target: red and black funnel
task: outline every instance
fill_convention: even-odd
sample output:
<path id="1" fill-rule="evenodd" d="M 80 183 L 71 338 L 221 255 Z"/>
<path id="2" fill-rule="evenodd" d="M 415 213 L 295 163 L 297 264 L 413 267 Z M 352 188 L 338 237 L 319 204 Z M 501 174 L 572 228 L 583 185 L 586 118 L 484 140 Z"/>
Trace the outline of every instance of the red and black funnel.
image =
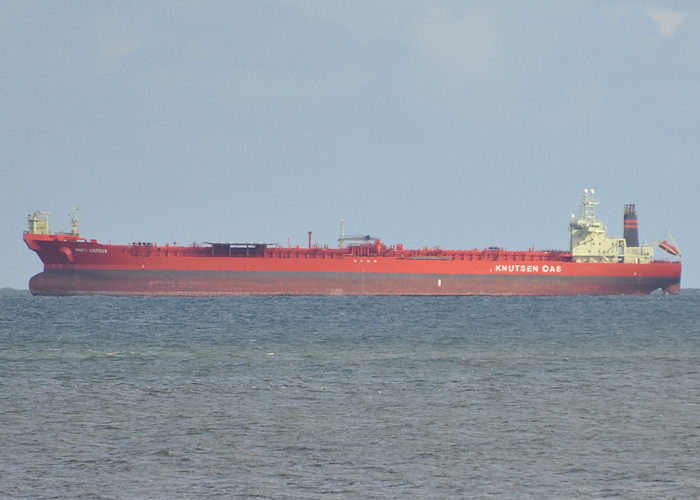
<path id="1" fill-rule="evenodd" d="M 638 226 L 638 221 L 635 206 L 634 204 L 626 204 L 624 214 L 624 237 L 627 247 L 639 247 Z"/>

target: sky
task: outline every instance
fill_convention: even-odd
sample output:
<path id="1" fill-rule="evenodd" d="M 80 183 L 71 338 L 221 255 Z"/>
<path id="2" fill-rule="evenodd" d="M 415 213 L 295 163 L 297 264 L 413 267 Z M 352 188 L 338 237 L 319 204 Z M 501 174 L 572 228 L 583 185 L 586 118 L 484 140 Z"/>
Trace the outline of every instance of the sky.
<path id="1" fill-rule="evenodd" d="M 543 0 L 535 2 L 493 1 L 353 0 L 122 1 L 118 2 L 0 0 L 0 286 L 27 290 L 29 278 L 43 269 L 39 258 L 21 241 L 28 213 L 50 210 L 52 230 L 69 230 L 71 209 L 80 206 L 81 235 L 111 243 L 149 242 L 265 241 L 306 245 L 311 230 L 315 243 L 336 246 L 342 218 L 346 234 L 368 234 L 409 247 L 540 249 L 569 249 L 568 218 L 578 211 L 584 187 L 596 189 L 598 215 L 611 235 L 622 236 L 623 204 L 636 203 L 642 242 L 651 243 L 670 232 L 683 253 L 683 288 L 700 288 L 700 235 L 695 218 L 700 216 L 700 141 L 697 136 L 700 110 L 700 3 L 692 1 Z"/>

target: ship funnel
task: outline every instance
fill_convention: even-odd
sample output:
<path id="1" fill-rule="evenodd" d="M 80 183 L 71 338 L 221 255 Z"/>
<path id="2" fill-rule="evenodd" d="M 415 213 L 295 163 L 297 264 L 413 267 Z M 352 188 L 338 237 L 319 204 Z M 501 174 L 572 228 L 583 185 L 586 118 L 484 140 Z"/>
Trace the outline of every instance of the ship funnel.
<path id="1" fill-rule="evenodd" d="M 624 238 L 628 247 L 639 247 L 638 226 L 638 221 L 635 206 L 634 204 L 626 204 L 624 212 Z"/>

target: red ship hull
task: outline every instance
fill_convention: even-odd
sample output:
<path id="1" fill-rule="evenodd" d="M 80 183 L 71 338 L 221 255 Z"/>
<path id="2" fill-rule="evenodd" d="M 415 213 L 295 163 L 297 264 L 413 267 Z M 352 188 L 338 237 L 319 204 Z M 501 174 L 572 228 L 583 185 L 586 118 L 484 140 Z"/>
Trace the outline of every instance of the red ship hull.
<path id="1" fill-rule="evenodd" d="M 33 294 L 48 295 L 240 296 L 245 295 L 519 295 L 524 296 L 646 294 L 658 289 L 670 294 L 680 293 L 681 262 L 655 261 L 648 263 L 602 263 L 574 262 L 569 252 L 482 250 L 406 250 L 374 244 L 341 249 L 319 248 L 282 248 L 254 245 L 243 248 L 220 244 L 211 246 L 159 246 L 147 244 L 107 245 L 71 235 L 42 235 L 25 233 L 25 242 L 44 262 L 44 271 L 31 278 L 29 288 Z"/>
<path id="2" fill-rule="evenodd" d="M 30 280 L 30 291 L 36 295 L 88 295 L 209 296 L 284 295 L 508 295 L 533 296 L 648 294 L 659 288 L 670 294 L 678 294 L 680 290 L 678 280 L 670 277 L 570 276 L 544 277 L 519 276 L 457 275 L 447 277 L 443 274 L 427 274 L 415 275 L 375 273 L 308 273 L 200 271 L 129 271 L 107 270 L 73 270 L 53 269 L 38 274 Z"/>

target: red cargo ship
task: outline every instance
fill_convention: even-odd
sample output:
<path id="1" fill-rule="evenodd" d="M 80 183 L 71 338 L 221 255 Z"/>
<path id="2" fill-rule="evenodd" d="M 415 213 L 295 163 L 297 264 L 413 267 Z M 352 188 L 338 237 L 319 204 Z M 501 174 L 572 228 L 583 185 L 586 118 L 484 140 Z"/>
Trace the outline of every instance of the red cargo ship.
<path id="1" fill-rule="evenodd" d="M 675 260 L 653 260 L 653 245 L 639 245 L 637 216 L 634 205 L 626 205 L 624 215 L 624 238 L 608 237 L 602 223 L 595 218 L 594 190 L 585 190 L 579 216 L 570 219 L 570 251 L 513 251 L 497 248 L 479 250 L 407 249 L 400 244 L 389 246 L 370 236 L 344 237 L 342 228 L 339 248 L 313 246 L 309 232 L 309 248 L 282 247 L 276 244 L 253 242 L 210 242 L 185 246 L 134 243 L 126 245 L 105 244 L 79 236 L 77 211 L 71 233 L 50 233 L 48 212 L 37 212 L 29 216 L 29 230 L 24 232 L 24 241 L 42 260 L 45 270 L 30 279 L 29 288 L 34 295 L 240 296 L 247 295 L 579 295 L 647 294 L 658 289 L 668 294 L 678 294 L 680 290 L 681 262 L 677 245 L 664 241 L 660 244 Z"/>

